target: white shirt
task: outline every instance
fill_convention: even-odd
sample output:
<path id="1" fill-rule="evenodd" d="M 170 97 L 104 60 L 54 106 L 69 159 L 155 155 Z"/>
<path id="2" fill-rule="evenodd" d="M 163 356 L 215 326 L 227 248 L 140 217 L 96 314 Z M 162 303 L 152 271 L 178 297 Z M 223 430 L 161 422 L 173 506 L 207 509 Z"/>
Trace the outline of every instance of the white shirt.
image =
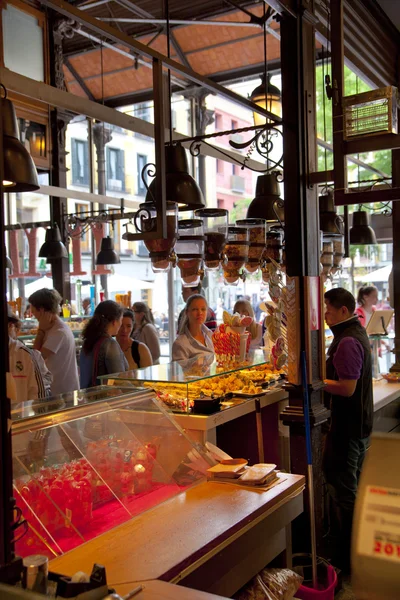
<path id="1" fill-rule="evenodd" d="M 9 368 L 15 382 L 16 388 L 16 398 L 17 402 L 24 402 L 28 400 L 35 400 L 39 398 L 44 398 L 46 394 L 44 383 L 40 371 L 39 367 L 32 352 L 23 344 L 20 341 L 9 338 Z"/>
<path id="2" fill-rule="evenodd" d="M 201 326 L 202 334 L 204 335 L 205 345 L 193 338 L 187 326 L 183 334 L 178 335 L 172 346 L 172 360 L 174 361 L 187 360 L 199 355 L 203 355 L 214 356 L 214 350 L 211 331 L 204 325 Z"/>
<path id="3" fill-rule="evenodd" d="M 259 349 L 262 344 L 262 325 L 259 323 L 257 323 L 257 335 L 255 339 L 251 339 L 250 343 L 249 350 L 252 350 Z"/>
<path id="4" fill-rule="evenodd" d="M 53 381 L 51 385 L 51 394 L 54 395 L 65 393 L 79 389 L 79 382 L 76 355 L 76 348 L 74 336 L 70 328 L 61 319 L 57 318 L 51 329 L 46 332 L 42 348 L 53 352 L 49 357 L 45 359 L 46 365 L 53 377 Z"/>

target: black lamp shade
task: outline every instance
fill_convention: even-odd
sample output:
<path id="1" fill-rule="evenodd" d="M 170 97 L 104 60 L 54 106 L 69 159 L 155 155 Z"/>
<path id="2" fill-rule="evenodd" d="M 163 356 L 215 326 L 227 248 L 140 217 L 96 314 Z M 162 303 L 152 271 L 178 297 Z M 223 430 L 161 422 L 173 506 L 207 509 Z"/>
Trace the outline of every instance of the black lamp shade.
<path id="1" fill-rule="evenodd" d="M 250 98 L 254 103 L 275 115 L 281 116 L 281 91 L 271 83 L 271 76 L 268 76 L 267 84 L 266 86 L 265 77 L 263 74 L 261 84 L 252 91 Z M 254 124 L 257 125 L 263 125 L 269 121 L 259 113 L 253 112 Z"/>
<path id="2" fill-rule="evenodd" d="M 188 162 L 185 149 L 179 144 L 172 146 L 166 146 L 165 150 L 166 166 L 166 191 L 167 201 L 172 201 L 177 203 L 180 212 L 191 211 L 203 208 L 205 204 L 202 192 L 194 178 L 190 175 L 189 170 Z M 146 195 L 145 202 L 149 202 L 154 203 L 156 191 L 156 177 L 151 183 L 148 191 Z"/>
<path id="3" fill-rule="evenodd" d="M 2 106 L 3 145 L 4 159 L 4 175 L 3 184 L 6 192 L 24 192 L 38 190 L 39 186 L 36 168 L 30 154 L 20 140 L 17 120 L 14 106 L 10 100 L 2 99 Z"/>
<path id="4" fill-rule="evenodd" d="M 343 235 L 343 221 L 341 217 L 337 215 L 334 202 L 334 198 L 332 190 L 328 190 L 327 194 L 319 196 L 319 206 L 320 230 L 327 234 L 339 234 Z"/>
<path id="5" fill-rule="evenodd" d="M 102 239 L 100 252 L 98 254 L 96 260 L 96 265 L 103 265 L 120 264 L 120 259 L 119 255 L 114 249 L 114 243 L 111 237 L 108 236 Z"/>
<path id="6" fill-rule="evenodd" d="M 376 236 L 374 230 L 370 227 L 369 222 L 369 214 L 365 211 L 359 211 L 353 212 L 353 221 L 352 226 L 350 230 L 350 245 L 372 245 L 377 244 Z"/>
<path id="7" fill-rule="evenodd" d="M 46 230 L 46 235 L 44 244 L 41 247 L 38 255 L 40 258 L 53 259 L 68 258 L 68 254 L 67 250 L 65 246 L 62 242 L 60 232 L 57 224 L 54 224 L 54 226 Z"/>
<path id="8" fill-rule="evenodd" d="M 283 202 L 280 197 L 280 188 L 276 173 L 269 173 L 258 177 L 256 187 L 256 195 L 250 204 L 247 211 L 247 218 L 255 218 L 264 219 L 268 222 L 273 223 L 284 222 L 284 215 Z"/>

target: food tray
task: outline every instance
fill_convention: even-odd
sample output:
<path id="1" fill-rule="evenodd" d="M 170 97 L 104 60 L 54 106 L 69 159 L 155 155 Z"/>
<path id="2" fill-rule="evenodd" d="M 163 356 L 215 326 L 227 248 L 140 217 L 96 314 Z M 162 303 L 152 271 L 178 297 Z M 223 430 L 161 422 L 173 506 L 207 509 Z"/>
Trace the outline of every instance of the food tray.
<path id="1" fill-rule="evenodd" d="M 382 374 L 382 376 L 384 379 L 390 383 L 400 383 L 400 374 L 392 373 L 388 373 L 386 374 Z"/>

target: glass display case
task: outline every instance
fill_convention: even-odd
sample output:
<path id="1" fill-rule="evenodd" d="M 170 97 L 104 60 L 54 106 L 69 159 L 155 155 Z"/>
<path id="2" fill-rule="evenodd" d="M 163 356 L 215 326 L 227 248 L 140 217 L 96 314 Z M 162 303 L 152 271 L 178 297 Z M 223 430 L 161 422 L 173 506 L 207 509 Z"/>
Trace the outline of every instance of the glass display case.
<path id="1" fill-rule="evenodd" d="M 183 412 L 191 412 L 195 401 L 201 394 L 209 396 L 213 395 L 222 399 L 229 399 L 233 396 L 239 400 L 259 396 L 267 392 L 270 386 L 275 385 L 282 378 L 282 373 L 273 369 L 272 365 L 268 363 L 262 350 L 257 350 L 251 353 L 246 361 L 222 367 L 215 361 L 213 356 L 201 356 L 185 361 L 173 362 L 99 377 L 102 383 L 112 385 L 129 385 L 155 389 L 159 398 L 174 411 Z"/>
<path id="2" fill-rule="evenodd" d="M 27 522 L 16 531 L 16 551 L 21 557 L 38 553 L 54 558 L 125 522 L 194 485 L 206 480 L 206 469 L 213 463 L 202 446 L 191 441 L 151 390 L 98 387 L 40 401 L 34 401 L 15 407 L 12 414 L 14 491 L 16 502 L 16 517 L 23 517 Z"/>

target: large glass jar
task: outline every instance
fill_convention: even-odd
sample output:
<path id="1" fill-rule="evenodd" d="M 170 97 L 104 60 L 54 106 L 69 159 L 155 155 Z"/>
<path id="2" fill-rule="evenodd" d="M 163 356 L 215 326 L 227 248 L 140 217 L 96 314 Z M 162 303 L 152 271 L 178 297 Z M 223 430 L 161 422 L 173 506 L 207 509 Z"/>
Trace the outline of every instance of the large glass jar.
<path id="1" fill-rule="evenodd" d="M 249 247 L 250 244 L 248 231 L 245 227 L 229 226 L 228 229 L 228 238 L 225 247 L 225 252 L 226 260 L 223 265 L 224 277 L 227 284 L 236 285 L 241 276 L 240 269 L 244 266 L 248 259 Z"/>
<path id="2" fill-rule="evenodd" d="M 195 287 L 200 281 L 202 262 L 204 258 L 204 251 L 205 237 L 203 234 L 203 221 L 199 219 L 178 220 L 178 239 L 175 246 L 175 250 L 178 260 L 177 264 L 181 272 L 182 284 L 185 287 Z"/>
<path id="3" fill-rule="evenodd" d="M 266 245 L 264 255 L 266 262 L 270 262 L 274 261 L 280 265 L 283 263 L 283 231 L 278 229 L 271 229 L 266 235 Z"/>
<path id="4" fill-rule="evenodd" d="M 228 220 L 228 210 L 216 208 L 200 209 L 195 211 L 195 216 L 203 221 L 204 225 L 205 247 L 205 268 L 208 270 L 216 270 L 219 268 L 225 244 L 227 240 Z"/>
<path id="5" fill-rule="evenodd" d="M 247 228 L 249 233 L 249 240 L 250 244 L 249 249 L 248 260 L 245 265 L 246 271 L 250 273 L 253 273 L 257 271 L 260 265 L 266 242 L 267 221 L 265 219 L 250 218 L 236 221 L 236 226 Z"/>
<path id="6" fill-rule="evenodd" d="M 323 246 L 323 251 L 321 257 L 321 264 L 322 272 L 323 276 L 327 277 L 329 276 L 334 265 L 334 247 L 332 239 L 330 237 L 326 238 L 324 235 Z"/>
<path id="7" fill-rule="evenodd" d="M 151 260 L 152 269 L 154 272 L 167 271 L 170 269 L 171 263 L 170 259 L 177 239 L 178 211 L 178 207 L 177 203 L 168 201 L 166 209 L 167 225 L 167 237 L 153 240 L 144 240 L 144 244 L 149 252 L 149 256 Z M 157 211 L 155 204 L 147 202 L 139 205 L 139 210 L 135 218 L 135 227 L 140 232 L 148 232 L 156 229 Z"/>

